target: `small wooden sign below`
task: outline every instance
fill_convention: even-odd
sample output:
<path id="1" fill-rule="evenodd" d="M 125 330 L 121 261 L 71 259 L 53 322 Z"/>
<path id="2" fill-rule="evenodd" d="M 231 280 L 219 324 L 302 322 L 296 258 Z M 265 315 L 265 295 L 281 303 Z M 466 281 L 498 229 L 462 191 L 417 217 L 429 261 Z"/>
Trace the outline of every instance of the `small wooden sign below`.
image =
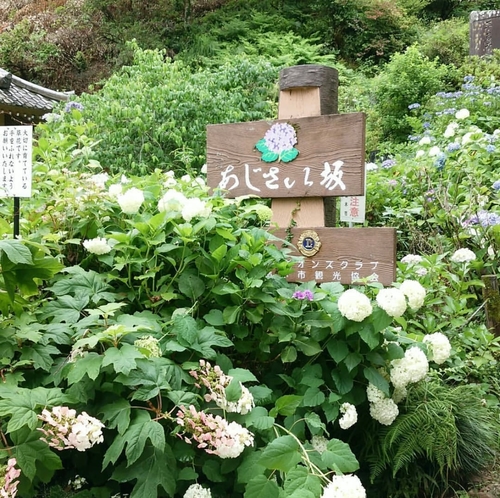
<path id="1" fill-rule="evenodd" d="M 313 280 L 319 283 L 324 282 L 339 282 L 344 285 L 362 283 L 360 280 L 365 279 L 385 285 L 391 285 L 396 279 L 396 229 L 383 227 L 337 228 L 322 228 L 309 229 L 293 228 L 288 231 L 284 228 L 270 229 L 271 233 L 280 239 L 287 240 L 287 232 L 291 232 L 292 236 L 290 242 L 295 250 L 291 253 L 295 256 L 304 256 L 304 260 L 295 266 L 295 270 L 287 279 L 292 282 L 307 282 Z M 284 245 L 276 242 L 277 247 Z"/>
<path id="2" fill-rule="evenodd" d="M 252 194 L 265 198 L 302 197 L 319 197 L 364 195 L 365 113 L 350 113 L 352 114 L 331 115 L 229 124 L 207 125 L 207 171 L 208 185 L 214 189 L 222 189 L 229 198 Z"/>

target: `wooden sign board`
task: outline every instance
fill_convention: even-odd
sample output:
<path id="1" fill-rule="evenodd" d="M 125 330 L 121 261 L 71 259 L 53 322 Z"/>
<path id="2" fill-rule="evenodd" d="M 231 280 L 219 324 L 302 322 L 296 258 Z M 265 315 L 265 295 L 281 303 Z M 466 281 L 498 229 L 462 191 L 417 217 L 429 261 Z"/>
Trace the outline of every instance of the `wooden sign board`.
<path id="1" fill-rule="evenodd" d="M 470 39 L 469 46 L 469 55 L 474 56 L 492 55 L 494 49 L 500 49 L 500 10 L 490 10 L 486 11 L 472 11 L 469 18 L 469 35 Z"/>
<path id="2" fill-rule="evenodd" d="M 32 179 L 32 126 L 0 126 L 0 198 L 11 197 L 31 197 Z"/>
<path id="3" fill-rule="evenodd" d="M 365 134 L 365 113 L 352 113 L 351 114 L 331 115 L 229 124 L 207 125 L 207 176 L 209 188 L 223 190 L 229 198 L 252 194 L 265 198 L 356 196 L 364 194 Z M 296 134 L 294 144 L 285 136 L 273 134 L 273 130 L 279 129 L 278 124 Z"/>
<path id="4" fill-rule="evenodd" d="M 295 266 L 295 271 L 286 278 L 292 282 L 306 282 L 314 280 L 319 283 L 324 282 L 339 282 L 345 285 L 354 284 L 361 279 L 367 279 L 387 285 L 391 285 L 396 279 L 396 229 L 383 227 L 337 228 L 322 228 L 309 229 L 297 228 L 291 228 L 292 239 L 290 241 L 294 249 L 292 253 L 295 256 L 304 256 L 304 260 Z M 274 235 L 280 239 L 287 240 L 287 230 L 283 228 L 269 230 Z M 304 252 L 314 252 L 314 246 L 319 249 L 316 253 L 305 257 Z M 286 244 L 275 242 L 276 246 L 280 248 Z"/>

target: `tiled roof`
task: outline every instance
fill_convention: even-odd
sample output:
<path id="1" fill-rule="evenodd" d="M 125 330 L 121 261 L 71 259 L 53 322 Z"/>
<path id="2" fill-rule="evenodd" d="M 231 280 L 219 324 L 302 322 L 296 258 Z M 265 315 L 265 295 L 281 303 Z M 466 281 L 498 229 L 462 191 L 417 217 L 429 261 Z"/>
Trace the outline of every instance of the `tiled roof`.
<path id="1" fill-rule="evenodd" d="M 12 106 L 41 111 L 50 112 L 56 103 L 68 100 L 73 92 L 57 92 L 29 82 L 13 75 L 5 70 L 0 69 L 0 106 Z"/>

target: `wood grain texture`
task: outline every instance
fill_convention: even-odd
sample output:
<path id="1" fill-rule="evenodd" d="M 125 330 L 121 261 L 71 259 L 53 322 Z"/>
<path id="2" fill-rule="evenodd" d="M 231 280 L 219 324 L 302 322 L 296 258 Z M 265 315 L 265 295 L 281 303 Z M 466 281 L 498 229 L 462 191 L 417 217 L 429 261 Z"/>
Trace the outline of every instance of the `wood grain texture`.
<path id="1" fill-rule="evenodd" d="M 355 283 L 359 279 L 370 278 L 385 285 L 391 285 L 396 279 L 396 229 L 384 227 L 334 228 L 329 227 L 309 228 L 318 234 L 322 246 L 316 255 L 304 258 L 303 263 L 296 264 L 294 273 L 289 276 L 288 280 L 292 282 L 305 282 L 314 280 L 319 283 L 324 282 L 339 282 L 345 285 Z M 275 236 L 282 240 L 274 243 L 278 247 L 288 247 L 292 249 L 292 255 L 301 256 L 297 248 L 299 237 L 304 232 L 303 228 L 291 228 L 292 239 L 290 241 L 291 246 L 285 242 L 288 230 L 281 228 L 269 230 Z"/>
<path id="2" fill-rule="evenodd" d="M 208 184 L 212 189 L 221 188 L 230 197 L 252 194 L 267 198 L 288 197 L 317 197 L 363 195 L 364 191 L 365 121 L 364 113 L 318 116 L 283 120 L 211 125 L 207 126 L 207 160 Z M 299 154 L 295 160 L 287 163 L 266 163 L 261 160 L 261 153 L 254 147 L 275 122 L 287 122 L 296 129 Z M 325 163 L 329 164 L 332 170 L 335 161 L 343 161 L 340 184 L 334 181 L 326 183 L 321 175 L 325 170 Z M 273 184 L 277 188 L 270 187 L 268 174 L 272 171 L 277 172 L 278 181 Z M 229 179 L 225 184 L 224 178 Z"/>

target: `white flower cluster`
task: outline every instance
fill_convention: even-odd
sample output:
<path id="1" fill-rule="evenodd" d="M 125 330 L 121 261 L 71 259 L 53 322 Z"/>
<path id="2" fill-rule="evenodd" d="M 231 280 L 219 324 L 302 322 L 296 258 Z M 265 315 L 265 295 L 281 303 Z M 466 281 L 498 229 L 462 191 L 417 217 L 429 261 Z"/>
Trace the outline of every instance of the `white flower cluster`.
<path id="1" fill-rule="evenodd" d="M 204 386 L 210 391 L 204 397 L 206 402 L 214 401 L 216 405 L 228 412 L 233 413 L 239 413 L 243 415 L 247 414 L 253 409 L 255 405 L 253 396 L 248 389 L 239 381 L 239 386 L 241 390 L 241 395 L 237 401 L 227 401 L 225 390 L 233 380 L 232 376 L 226 375 L 218 365 L 212 367 L 210 363 L 200 359 L 200 368 L 195 371 L 190 371 L 190 375 L 194 377 L 198 382 L 195 386 L 199 387 Z"/>
<path id="2" fill-rule="evenodd" d="M 403 358 L 394 360 L 391 361 L 391 365 L 390 378 L 393 385 L 397 388 L 403 388 L 410 384 L 415 383 L 423 379 L 427 375 L 429 368 L 427 357 L 421 349 L 415 346 L 412 346 L 406 350 Z"/>
<path id="3" fill-rule="evenodd" d="M 418 281 L 412 280 L 405 280 L 399 287 L 400 291 L 406 296 L 408 300 L 408 304 L 413 311 L 417 310 L 423 305 L 426 295 L 426 291 L 424 287 Z"/>
<path id="4" fill-rule="evenodd" d="M 95 237 L 97 238 L 84 240 L 83 245 L 87 251 L 93 254 L 100 255 L 104 254 L 109 253 L 112 249 L 105 238 L 101 237 Z"/>
<path id="5" fill-rule="evenodd" d="M 437 364 L 441 364 L 446 361 L 449 357 L 451 352 L 451 345 L 447 337 L 443 333 L 437 332 L 432 334 L 426 335 L 424 337 L 423 342 L 427 344 L 428 350 L 428 356 L 430 361 L 433 361 Z"/>
<path id="6" fill-rule="evenodd" d="M 70 449 L 74 448 L 80 451 L 84 451 L 99 443 L 103 442 L 102 428 L 105 426 L 100 421 L 84 412 L 76 416 L 76 411 L 63 406 L 55 406 L 51 411 L 44 409 L 38 418 L 45 423 L 39 430 L 45 435 L 41 439 L 51 446 L 59 450 Z"/>
<path id="7" fill-rule="evenodd" d="M 373 310 L 371 303 L 368 297 L 364 294 L 355 289 L 349 289 L 341 295 L 338 301 L 338 308 L 341 314 L 348 319 L 358 322 L 363 321 L 366 317 L 370 316 Z"/>
<path id="8" fill-rule="evenodd" d="M 210 204 L 198 198 L 188 198 L 174 189 L 169 189 L 163 196 L 158 203 L 158 210 L 161 212 L 168 212 L 174 217 L 181 216 L 188 224 L 194 217 L 208 217 L 210 214 L 212 209 Z"/>
<path id="9" fill-rule="evenodd" d="M 350 474 L 344 475 L 336 475 L 332 477 L 332 481 L 324 489 L 321 498 L 366 498 L 366 492 L 361 482 L 357 476 Z"/>
<path id="10" fill-rule="evenodd" d="M 383 309 L 388 315 L 394 317 L 398 317 L 402 316 L 405 311 L 407 306 L 405 294 L 399 289 L 395 288 L 383 288 L 377 293 L 376 301 L 379 307 Z"/>
<path id="11" fill-rule="evenodd" d="M 212 498 L 211 492 L 210 489 L 204 488 L 199 484 L 196 483 L 189 486 L 189 487 L 186 491 L 183 498 Z"/>
<path id="12" fill-rule="evenodd" d="M 158 339 L 155 338 L 150 335 L 148 336 L 143 336 L 138 339 L 134 341 L 134 345 L 136 348 L 144 350 L 144 353 L 149 357 L 161 357 L 162 353 L 160 348 Z"/>
<path id="13" fill-rule="evenodd" d="M 402 262 L 406 264 L 417 264 L 423 261 L 423 259 L 420 255 L 408 254 L 402 258 L 401 261 Z"/>
<path id="14" fill-rule="evenodd" d="M 470 262 L 476 259 L 476 257 L 475 253 L 471 250 L 467 248 L 463 248 L 456 250 L 453 254 L 450 259 L 453 262 L 460 263 L 464 262 L 465 263 Z"/>
<path id="15" fill-rule="evenodd" d="M 311 444 L 314 450 L 321 454 L 325 451 L 327 450 L 327 446 L 328 440 L 323 436 L 314 435 L 311 439 Z"/>
<path id="16" fill-rule="evenodd" d="M 351 404 L 346 402 L 341 405 L 340 411 L 343 415 L 339 420 L 339 424 L 341 428 L 345 430 L 349 428 L 354 425 L 357 421 L 358 417 L 357 411 L 355 406 Z"/>
<path id="17" fill-rule="evenodd" d="M 117 201 L 121 208 L 123 213 L 131 215 L 136 214 L 139 210 L 144 201 L 144 196 L 143 192 L 139 189 L 132 187 L 123 194 L 119 194 L 117 197 Z"/>
<path id="18" fill-rule="evenodd" d="M 380 390 L 377 387 L 370 383 L 367 388 L 367 397 L 370 404 L 370 414 L 373 419 L 384 425 L 391 425 L 398 415 L 399 411 L 397 404 L 395 403 L 393 399 L 389 398 Z"/>

